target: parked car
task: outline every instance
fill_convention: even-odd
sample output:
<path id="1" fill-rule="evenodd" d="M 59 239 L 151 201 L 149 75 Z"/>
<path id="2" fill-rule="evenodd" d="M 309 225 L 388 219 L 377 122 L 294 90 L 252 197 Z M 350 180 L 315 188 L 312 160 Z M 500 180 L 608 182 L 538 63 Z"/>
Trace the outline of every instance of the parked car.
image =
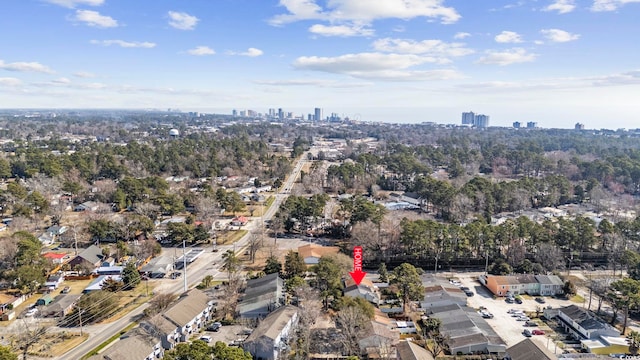
<path id="1" fill-rule="evenodd" d="M 532 336 L 532 332 L 530 330 L 526 329 L 521 333 L 526 337 L 530 337 Z"/>
<path id="2" fill-rule="evenodd" d="M 465 291 L 470 291 L 470 288 L 466 287 L 462 286 L 464 287 L 460 287 L 461 290 L 467 292 Z"/>
<path id="3" fill-rule="evenodd" d="M 518 304 L 522 304 L 523 302 L 523 301 L 520 297 L 516 297 L 515 300 L 516 303 Z"/>
<path id="4" fill-rule="evenodd" d="M 540 297 L 536 297 L 535 300 L 537 302 L 542 304 L 546 303 L 546 300 L 544 298 Z"/>
<path id="5" fill-rule="evenodd" d="M 39 310 L 35 307 L 33 307 L 28 310 L 27 311 L 25 314 L 26 317 L 30 317 L 35 315 L 38 311 Z"/>
<path id="6" fill-rule="evenodd" d="M 537 329 L 530 332 L 534 335 L 543 335 L 546 333 L 543 330 Z"/>
<path id="7" fill-rule="evenodd" d="M 524 326 L 528 326 L 531 327 L 537 326 L 537 323 L 533 321 L 530 320 L 525 322 Z"/>
<path id="8" fill-rule="evenodd" d="M 509 297 L 508 297 L 504 300 L 508 303 L 514 303 L 514 299 Z"/>
<path id="9" fill-rule="evenodd" d="M 200 339 L 201 340 L 207 343 L 210 343 L 212 341 L 212 337 L 207 335 L 203 335 L 205 336 L 201 336 Z"/>
<path id="10" fill-rule="evenodd" d="M 171 279 L 176 279 L 182 276 L 182 273 L 180 272 L 174 272 L 172 273 L 171 274 Z"/>
<path id="11" fill-rule="evenodd" d="M 474 296 L 474 292 L 470 291 L 465 291 L 465 294 L 469 297 L 470 297 Z"/>
<path id="12" fill-rule="evenodd" d="M 222 326 L 223 325 L 219 322 L 214 322 L 205 329 L 208 331 L 218 332 Z"/>
<path id="13" fill-rule="evenodd" d="M 526 316 L 519 316 L 521 317 L 517 317 L 516 320 L 519 321 L 530 321 L 530 318 Z"/>
<path id="14" fill-rule="evenodd" d="M 70 287 L 68 286 L 66 286 L 62 289 L 61 293 L 66 294 L 70 292 Z"/>

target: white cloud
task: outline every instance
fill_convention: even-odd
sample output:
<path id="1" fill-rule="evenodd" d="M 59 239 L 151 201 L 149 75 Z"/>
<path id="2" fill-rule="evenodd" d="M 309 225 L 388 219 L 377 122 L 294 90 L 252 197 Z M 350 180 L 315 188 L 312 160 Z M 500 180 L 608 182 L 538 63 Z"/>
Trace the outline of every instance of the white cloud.
<path id="1" fill-rule="evenodd" d="M 502 31 L 501 33 L 496 36 L 495 37 L 495 41 L 499 43 L 519 43 L 523 42 L 521 35 L 515 32 L 509 31 Z"/>
<path id="2" fill-rule="evenodd" d="M 91 78 L 95 77 L 95 74 L 89 72 L 83 71 L 79 71 L 72 74 L 75 76 L 81 78 Z"/>
<path id="3" fill-rule="evenodd" d="M 534 61 L 537 56 L 536 54 L 527 53 L 526 49 L 518 48 L 513 48 L 513 49 L 502 51 L 487 51 L 485 56 L 482 57 L 476 62 L 482 64 L 496 64 L 502 66 L 510 65 L 512 64 L 530 62 Z"/>
<path id="4" fill-rule="evenodd" d="M 263 51 L 259 49 L 255 48 L 250 48 L 246 50 L 248 51 L 243 52 L 227 51 L 226 54 L 229 55 L 235 55 L 251 57 L 257 57 L 263 55 Z"/>
<path id="5" fill-rule="evenodd" d="M 471 34 L 467 32 L 459 32 L 454 35 L 454 39 L 464 39 L 471 36 Z"/>
<path id="6" fill-rule="evenodd" d="M 376 20 L 394 18 L 407 20 L 419 17 L 437 18 L 443 23 L 448 24 L 457 22 L 461 17 L 454 8 L 443 6 L 443 0 L 379 0 L 375 1 L 365 0 L 336 0 L 328 1 L 326 9 L 322 7 L 313 0 L 280 0 L 280 5 L 286 8 L 288 13 L 278 15 L 269 20 L 272 25 L 281 25 L 302 20 L 322 20 L 332 22 L 352 22 L 360 24 L 369 23 Z"/>
<path id="7" fill-rule="evenodd" d="M 207 55 L 214 55 L 215 51 L 207 46 L 198 46 L 194 48 L 187 51 L 190 55 L 202 56 Z"/>
<path id="8" fill-rule="evenodd" d="M 157 44 L 150 42 L 132 42 L 121 40 L 91 40 L 90 43 L 93 44 L 107 46 L 116 45 L 125 48 L 154 48 Z"/>
<path id="9" fill-rule="evenodd" d="M 335 74 L 343 74 L 365 79 L 395 81 L 413 81 L 450 79 L 463 77 L 454 70 L 445 69 L 429 70 L 408 70 L 414 66 L 433 62 L 437 60 L 430 57 L 420 56 L 412 54 L 355 53 L 357 54 L 348 54 L 336 57 L 319 57 L 315 56 L 305 57 L 300 57 L 294 61 L 293 65 L 295 69 L 319 71 Z"/>
<path id="10" fill-rule="evenodd" d="M 471 54 L 475 51 L 465 47 L 465 44 L 459 43 L 447 43 L 440 40 L 427 40 L 419 41 L 400 39 L 385 38 L 377 40 L 373 43 L 373 48 L 378 51 L 392 53 L 413 54 L 430 56 L 434 58 L 436 63 L 449 63 L 451 57 L 459 57 Z"/>
<path id="11" fill-rule="evenodd" d="M 101 15 L 99 12 L 90 10 L 76 10 L 75 18 L 74 16 L 73 20 L 85 23 L 86 25 L 94 27 L 107 28 L 118 27 L 118 21 L 109 16 Z"/>
<path id="12" fill-rule="evenodd" d="M 8 71 L 29 72 L 54 73 L 50 68 L 37 62 L 20 62 L 6 63 L 2 60 L 0 60 L 0 68 Z"/>
<path id="13" fill-rule="evenodd" d="M 66 84 L 70 84 L 71 82 L 68 78 L 62 77 L 57 79 L 52 80 L 52 83 L 57 84 L 65 85 Z"/>
<path id="14" fill-rule="evenodd" d="M 257 80 L 253 82 L 260 85 L 275 86 L 312 86 L 324 88 L 352 88 L 367 87 L 374 84 L 367 82 L 355 82 L 333 81 L 318 79 L 293 79 L 289 80 Z"/>
<path id="15" fill-rule="evenodd" d="M 57 5 L 69 8 L 74 8 L 78 6 L 78 5 L 95 6 L 100 6 L 104 4 L 104 0 L 43 0 L 46 2 Z"/>
<path id="16" fill-rule="evenodd" d="M 20 79 L 12 77 L 0 77 L 0 86 L 5 86 L 14 87 L 19 86 L 23 83 L 22 82 Z"/>
<path id="17" fill-rule="evenodd" d="M 544 8 L 543 7 L 543 11 L 556 11 L 560 14 L 563 14 L 571 12 L 576 8 L 575 1 L 576 0 L 555 0 L 554 2 Z"/>
<path id="18" fill-rule="evenodd" d="M 168 15 L 170 19 L 169 21 L 169 25 L 176 29 L 183 30 L 193 30 L 199 21 L 200 20 L 196 17 L 183 12 L 168 11 Z"/>
<path id="19" fill-rule="evenodd" d="M 315 24 L 310 27 L 309 30 L 312 33 L 317 34 L 323 36 L 337 36 L 341 37 L 364 36 L 371 36 L 375 33 L 373 29 L 369 28 L 364 28 L 360 26 L 355 26 L 340 25 L 328 26 L 320 24 Z"/>
<path id="20" fill-rule="evenodd" d="M 620 7 L 626 4 L 631 3 L 640 3 L 640 0 L 594 0 L 591 10 L 595 12 L 608 11 L 615 11 Z"/>
<path id="21" fill-rule="evenodd" d="M 576 34 L 572 34 L 566 31 L 558 29 L 544 29 L 540 31 L 547 39 L 553 42 L 566 42 L 573 41 L 579 39 L 580 35 Z"/>

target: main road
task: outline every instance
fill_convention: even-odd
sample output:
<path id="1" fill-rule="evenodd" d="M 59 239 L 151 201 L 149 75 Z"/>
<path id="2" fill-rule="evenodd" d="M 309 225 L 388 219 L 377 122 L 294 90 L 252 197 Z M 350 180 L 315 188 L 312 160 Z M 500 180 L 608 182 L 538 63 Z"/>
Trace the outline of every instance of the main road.
<path id="1" fill-rule="evenodd" d="M 231 248 L 236 251 L 246 247 L 253 232 L 260 228 L 258 220 L 264 221 L 271 219 L 288 196 L 304 165 L 307 161 L 302 156 L 296 161 L 292 170 L 275 196 L 275 200 L 267 211 L 261 217 L 256 217 L 247 226 L 248 233 L 234 244 L 218 246 L 219 252 L 205 252 L 201 257 L 188 267 L 186 282 L 188 288 L 198 283 L 207 275 L 214 275 L 218 273 L 217 266 L 222 260 L 222 254 Z M 149 304 L 145 303 L 133 310 L 125 316 L 111 323 L 85 326 L 85 332 L 90 335 L 88 339 L 63 355 L 51 359 L 79 359 L 116 334 L 140 317 Z M 156 287 L 156 292 L 175 293 L 183 293 L 185 280 L 179 278 L 174 280 L 165 279 L 160 287 Z"/>

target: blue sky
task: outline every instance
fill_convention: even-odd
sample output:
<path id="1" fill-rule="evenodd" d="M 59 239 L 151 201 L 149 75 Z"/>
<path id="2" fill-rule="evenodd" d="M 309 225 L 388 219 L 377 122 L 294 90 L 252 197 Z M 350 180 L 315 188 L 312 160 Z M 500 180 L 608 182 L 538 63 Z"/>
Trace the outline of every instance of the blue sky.
<path id="1" fill-rule="evenodd" d="M 536 121 L 542 127 L 572 127 L 578 121 L 590 128 L 639 128 L 637 118 L 640 111 L 640 50 L 636 40 L 639 30 L 640 0 L 197 0 L 4 0 L 0 6 L 0 108 L 150 108 L 226 112 L 248 109 L 264 112 L 273 107 L 300 114 L 312 113 L 314 107 L 322 107 L 325 115 L 331 113 L 372 121 L 460 123 L 460 112 L 471 110 L 491 116 L 491 125 L 509 125 L 514 121 Z"/>

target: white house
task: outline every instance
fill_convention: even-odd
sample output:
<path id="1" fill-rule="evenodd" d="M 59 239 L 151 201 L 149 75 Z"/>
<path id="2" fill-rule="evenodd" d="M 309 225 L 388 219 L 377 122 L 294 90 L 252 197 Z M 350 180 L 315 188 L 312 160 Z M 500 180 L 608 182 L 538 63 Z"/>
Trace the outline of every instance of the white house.
<path id="1" fill-rule="evenodd" d="M 244 350 L 250 352 L 254 359 L 271 360 L 279 359 L 281 354 L 286 354 L 288 350 L 287 340 L 297 324 L 299 308 L 291 305 L 286 305 L 273 312 L 263 319 L 258 326 L 245 341 L 243 345 Z"/>

